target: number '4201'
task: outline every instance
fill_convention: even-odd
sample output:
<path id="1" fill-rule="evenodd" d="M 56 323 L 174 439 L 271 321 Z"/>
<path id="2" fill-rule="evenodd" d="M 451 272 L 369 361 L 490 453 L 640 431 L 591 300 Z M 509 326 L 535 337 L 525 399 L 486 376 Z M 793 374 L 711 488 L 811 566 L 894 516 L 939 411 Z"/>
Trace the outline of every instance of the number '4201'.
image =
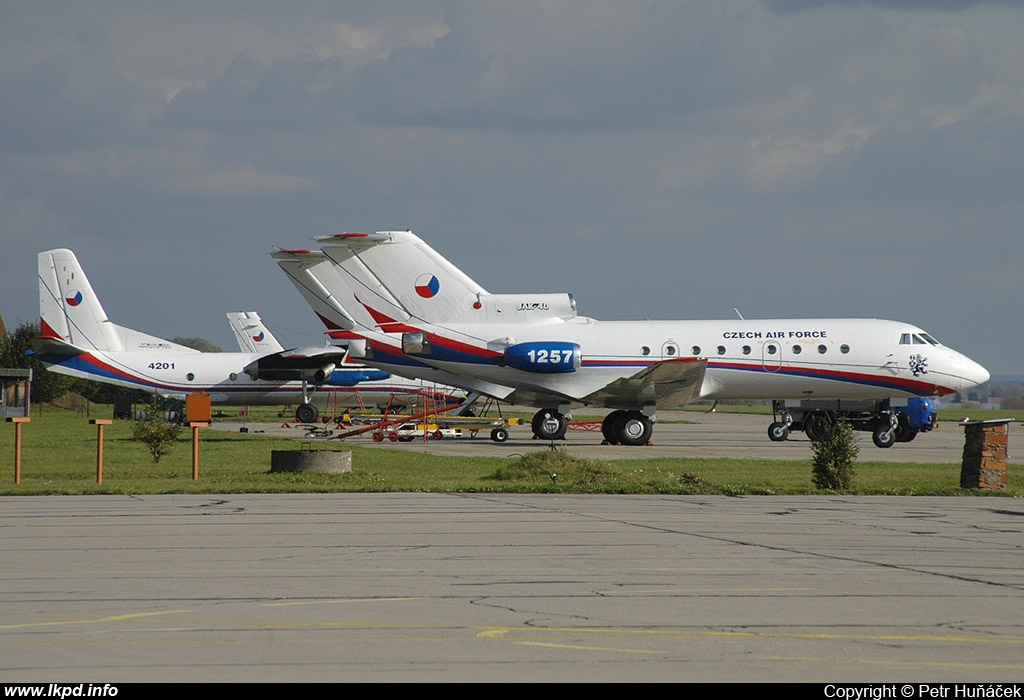
<path id="1" fill-rule="evenodd" d="M 148 365 L 148 369 L 155 370 L 170 370 L 175 368 L 175 364 L 166 362 L 153 362 Z"/>

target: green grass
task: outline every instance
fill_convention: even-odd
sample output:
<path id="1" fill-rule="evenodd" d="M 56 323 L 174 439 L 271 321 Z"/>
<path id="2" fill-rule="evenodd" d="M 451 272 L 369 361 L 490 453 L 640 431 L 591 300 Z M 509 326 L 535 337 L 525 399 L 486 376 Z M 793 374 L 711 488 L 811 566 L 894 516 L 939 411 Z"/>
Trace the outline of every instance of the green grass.
<path id="1" fill-rule="evenodd" d="M 821 494 L 811 483 L 812 459 L 788 461 L 751 459 L 638 459 L 603 461 L 577 459 L 563 449 L 503 457 L 452 457 L 339 443 L 316 443 L 316 448 L 352 451 L 353 471 L 346 474 L 270 473 L 271 451 L 301 449 L 293 439 L 201 429 L 198 479 L 193 480 L 191 431 L 186 428 L 170 453 L 155 464 L 146 446 L 132 438 L 130 422 L 116 421 L 104 429 L 103 482 L 96 483 L 97 427 L 88 423 L 89 414 L 48 407 L 34 409 L 31 422 L 22 426 L 21 484 L 14 484 L 14 424 L 0 423 L 0 495 L 81 494 L 398 492 L 611 493 L 634 494 Z M 959 488 L 960 464 L 904 464 L 858 461 L 852 488 L 844 493 L 868 495 L 1024 496 L 1024 481 L 1016 469 L 1009 469 L 1006 490 L 981 492 Z M 253 429 L 258 429 L 260 421 L 280 422 L 276 408 L 250 414 Z M 110 417 L 110 407 L 93 407 L 92 417 Z"/>

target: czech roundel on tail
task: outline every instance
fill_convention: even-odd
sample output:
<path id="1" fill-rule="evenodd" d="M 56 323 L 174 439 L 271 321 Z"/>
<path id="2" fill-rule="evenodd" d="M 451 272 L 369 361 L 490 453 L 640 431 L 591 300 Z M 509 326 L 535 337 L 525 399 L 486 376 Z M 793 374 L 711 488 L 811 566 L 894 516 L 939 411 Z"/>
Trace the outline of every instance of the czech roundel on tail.
<path id="1" fill-rule="evenodd" d="M 330 345 L 284 349 L 255 312 L 227 313 L 241 352 L 202 352 L 111 322 L 72 250 L 54 249 L 38 254 L 40 310 L 40 335 L 33 343 L 33 353 L 50 371 L 127 388 L 152 392 L 168 398 L 183 399 L 188 393 L 202 392 L 211 395 L 211 403 L 225 405 L 278 405 L 297 404 L 296 419 L 301 422 L 316 422 L 320 413 L 312 398 L 318 395 L 340 407 L 421 405 L 426 395 L 445 404 L 462 400 L 447 387 L 433 387 L 422 381 L 391 377 L 387 371 L 354 362 L 345 347 Z"/>
<path id="2" fill-rule="evenodd" d="M 601 321 L 579 315 L 571 294 L 491 294 L 409 230 L 316 236 L 320 249 L 279 249 L 271 254 L 326 327 L 329 336 L 347 340 L 353 358 L 398 376 L 428 378 L 506 402 L 539 408 L 531 422 L 534 435 L 545 440 L 564 437 L 572 407 L 589 406 L 611 409 L 601 425 L 604 439 L 610 444 L 645 445 L 651 440 L 657 410 L 674 409 L 696 400 L 877 399 L 940 396 L 965 391 L 989 380 L 988 370 L 909 322 L 854 318 L 646 321 Z"/>

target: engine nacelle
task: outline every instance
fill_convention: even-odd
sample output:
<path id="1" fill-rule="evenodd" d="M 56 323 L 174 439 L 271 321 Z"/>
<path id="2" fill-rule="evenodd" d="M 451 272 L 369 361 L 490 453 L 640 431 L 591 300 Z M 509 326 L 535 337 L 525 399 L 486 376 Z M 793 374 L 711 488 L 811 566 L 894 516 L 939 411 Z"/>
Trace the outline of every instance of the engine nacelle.
<path id="1" fill-rule="evenodd" d="M 336 367 L 336 363 L 329 363 L 324 366 L 315 370 L 313 374 L 313 380 L 317 382 L 322 382 L 331 376 Z"/>
<path id="2" fill-rule="evenodd" d="M 581 365 L 581 350 L 578 344 L 561 341 L 537 341 L 514 344 L 506 348 L 504 356 L 504 365 L 525 371 L 539 373 L 564 373 L 575 372 Z"/>
<path id="3" fill-rule="evenodd" d="M 285 364 L 275 356 L 268 356 L 253 362 L 246 366 L 243 371 L 254 379 L 269 381 L 294 381 L 301 380 L 321 382 L 330 377 L 336 368 L 336 363 L 328 361 L 319 366 L 301 366 L 297 364 L 290 366 Z"/>

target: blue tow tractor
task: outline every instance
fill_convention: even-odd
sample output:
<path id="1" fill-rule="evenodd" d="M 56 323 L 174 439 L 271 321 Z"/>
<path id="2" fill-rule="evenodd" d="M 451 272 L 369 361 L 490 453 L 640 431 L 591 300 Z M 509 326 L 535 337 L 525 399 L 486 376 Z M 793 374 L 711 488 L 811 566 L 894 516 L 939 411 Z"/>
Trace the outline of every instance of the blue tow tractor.
<path id="1" fill-rule="evenodd" d="M 785 441 L 793 430 L 802 430 L 811 441 L 819 440 L 828 428 L 840 420 L 847 421 L 855 430 L 871 432 L 874 444 L 880 448 L 888 448 L 897 442 L 908 442 L 914 439 L 919 432 L 927 432 L 937 427 L 937 415 L 935 400 L 929 397 L 914 397 L 903 399 L 859 400 L 837 400 L 821 399 L 799 400 L 773 400 L 773 422 L 767 431 L 771 441 Z"/>

